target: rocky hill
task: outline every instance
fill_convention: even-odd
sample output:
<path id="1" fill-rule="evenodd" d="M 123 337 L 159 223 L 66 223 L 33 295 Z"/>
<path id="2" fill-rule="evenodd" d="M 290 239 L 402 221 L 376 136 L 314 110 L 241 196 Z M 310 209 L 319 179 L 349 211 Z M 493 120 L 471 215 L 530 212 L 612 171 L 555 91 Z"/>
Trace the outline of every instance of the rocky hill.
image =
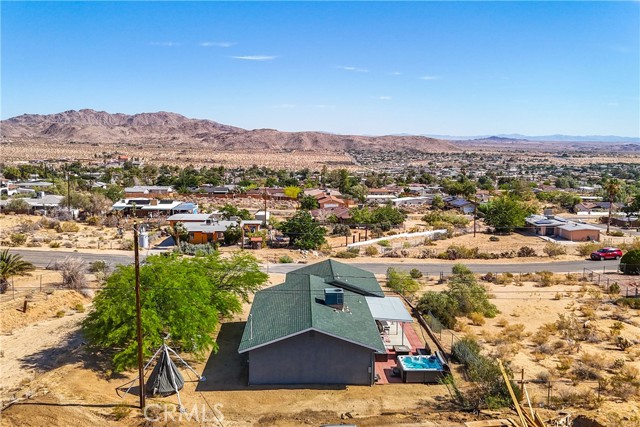
<path id="1" fill-rule="evenodd" d="M 338 135 L 319 132 L 282 132 L 271 129 L 248 130 L 222 124 L 209 120 L 192 119 L 170 112 L 144 113 L 132 115 L 115 114 L 87 109 L 48 115 L 25 114 L 0 122 L 0 135 L 5 143 L 25 141 L 49 141 L 57 143 L 81 142 L 94 144 L 171 145 L 185 148 L 202 147 L 227 151 L 266 150 L 272 151 L 291 150 L 331 152 L 344 152 L 355 149 L 366 150 L 406 149 L 426 152 L 461 151 L 457 146 L 448 141 L 419 136 L 376 136 Z"/>

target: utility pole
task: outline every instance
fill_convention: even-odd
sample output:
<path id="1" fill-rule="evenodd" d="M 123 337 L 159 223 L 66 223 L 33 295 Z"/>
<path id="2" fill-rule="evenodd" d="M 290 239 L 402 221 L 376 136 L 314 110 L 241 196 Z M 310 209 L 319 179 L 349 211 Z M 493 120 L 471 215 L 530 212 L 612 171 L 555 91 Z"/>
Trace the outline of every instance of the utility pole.
<path id="1" fill-rule="evenodd" d="M 474 228 L 473 232 L 473 236 L 476 237 L 476 229 L 477 211 L 477 200 L 475 200 L 474 203 L 474 223 L 473 228 Z"/>
<path id="2" fill-rule="evenodd" d="M 68 170 L 67 170 L 66 174 L 67 182 L 67 203 L 68 211 L 71 212 L 71 201 L 70 182 L 70 174 Z"/>
<path id="3" fill-rule="evenodd" d="M 139 383 L 140 409 L 144 409 L 145 405 L 145 396 L 144 373 L 143 359 L 141 314 L 140 284 L 139 267 L 139 246 L 138 237 L 139 231 L 137 222 L 134 222 L 133 230 L 134 232 L 134 252 L 135 256 L 134 260 L 135 264 L 135 284 L 136 306 L 137 349 L 137 353 L 139 376 Z"/>

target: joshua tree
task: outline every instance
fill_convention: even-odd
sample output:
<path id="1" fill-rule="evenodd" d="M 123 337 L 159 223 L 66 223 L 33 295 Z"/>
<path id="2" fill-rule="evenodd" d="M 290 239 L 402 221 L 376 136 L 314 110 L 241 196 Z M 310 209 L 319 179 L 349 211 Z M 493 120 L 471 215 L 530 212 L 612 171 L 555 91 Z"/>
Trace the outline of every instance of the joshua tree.
<path id="1" fill-rule="evenodd" d="M 621 185 L 619 179 L 613 178 L 604 182 L 603 187 L 609 203 L 608 217 L 606 233 L 609 236 L 610 228 L 612 211 L 612 207 L 613 203 L 621 190 Z"/>
<path id="2" fill-rule="evenodd" d="M 35 266 L 29 262 L 23 260 L 21 255 L 13 254 L 9 254 L 9 250 L 7 249 L 0 251 L 0 294 L 5 293 L 9 285 L 9 278 L 13 276 L 25 276 L 30 274 L 29 272 L 35 269 Z"/>

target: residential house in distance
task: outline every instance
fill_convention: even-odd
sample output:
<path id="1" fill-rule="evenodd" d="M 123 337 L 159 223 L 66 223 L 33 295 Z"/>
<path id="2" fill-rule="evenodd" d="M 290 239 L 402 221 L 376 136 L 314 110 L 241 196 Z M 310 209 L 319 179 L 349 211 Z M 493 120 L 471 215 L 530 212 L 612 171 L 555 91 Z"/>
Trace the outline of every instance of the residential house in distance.
<path id="1" fill-rule="evenodd" d="M 174 191 L 173 187 L 169 186 L 134 186 L 132 187 L 126 187 L 124 190 L 126 198 L 133 198 L 144 197 L 155 198 L 174 197 Z"/>
<path id="2" fill-rule="evenodd" d="M 457 210 L 461 213 L 466 215 L 474 213 L 475 209 L 475 205 L 471 202 L 463 198 L 447 197 L 443 199 L 445 204 L 448 208 Z"/>
<path id="3" fill-rule="evenodd" d="M 536 234 L 542 236 L 556 237 L 572 241 L 600 241 L 600 229 L 591 225 L 574 222 L 548 212 L 544 215 L 532 215 L 526 218 L 526 223 L 534 229 Z"/>
<path id="4" fill-rule="evenodd" d="M 405 197 L 391 199 L 392 204 L 396 207 L 413 207 L 427 205 L 431 205 L 433 201 L 434 195 L 429 195 L 425 196 Z"/>
<path id="5" fill-rule="evenodd" d="M 590 215 L 594 213 L 608 213 L 610 204 L 611 203 L 607 201 L 603 201 L 593 202 L 584 201 L 581 203 L 577 204 L 573 207 L 573 211 L 577 214 L 583 214 Z M 614 202 L 611 206 L 612 212 L 618 212 L 625 204 Z"/>
<path id="6" fill-rule="evenodd" d="M 37 192 L 35 197 L 31 198 L 23 198 L 21 199 L 29 205 L 30 213 L 42 213 L 49 212 L 58 208 L 59 208 L 64 196 L 56 195 L 47 195 L 43 192 Z M 0 211 L 4 211 L 9 203 L 10 199 L 6 200 L 0 200 Z"/>
<path id="7" fill-rule="evenodd" d="M 271 384 L 346 384 L 373 385 L 383 374 L 376 361 L 379 356 L 387 356 L 389 352 L 407 354 L 419 345 L 413 328 L 404 328 L 405 324 L 413 321 L 400 298 L 386 296 L 372 273 L 331 259 L 304 267 L 287 274 L 284 283 L 258 291 L 255 295 L 238 351 L 248 356 L 249 364 L 248 381 L 250 385 Z M 398 341 L 392 345 L 389 332 L 393 332 Z M 413 343 L 407 338 L 411 334 L 415 335 Z"/>
<path id="8" fill-rule="evenodd" d="M 112 205 L 112 210 L 121 212 L 124 215 L 129 215 L 142 218 L 147 217 L 170 216 L 176 214 L 196 214 L 198 211 L 198 205 L 194 203 L 165 199 L 133 198 L 128 198 L 120 200 Z"/>

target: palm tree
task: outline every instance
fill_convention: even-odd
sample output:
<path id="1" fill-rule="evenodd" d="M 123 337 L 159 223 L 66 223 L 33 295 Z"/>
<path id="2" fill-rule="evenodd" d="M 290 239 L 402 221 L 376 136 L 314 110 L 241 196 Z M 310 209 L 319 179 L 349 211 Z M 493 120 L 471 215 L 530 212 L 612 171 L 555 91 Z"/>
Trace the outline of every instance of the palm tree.
<path id="1" fill-rule="evenodd" d="M 35 266 L 31 263 L 23 260 L 21 255 L 13 254 L 9 254 L 9 250 L 7 249 L 0 251 L 0 294 L 5 293 L 9 285 L 9 278 L 13 276 L 24 276 L 29 275 L 29 271 L 35 270 Z"/>
<path id="2" fill-rule="evenodd" d="M 621 190 L 621 184 L 619 180 L 615 178 L 611 178 L 613 179 L 606 180 L 603 185 L 603 188 L 606 194 L 609 204 L 608 218 L 607 225 L 606 234 L 609 236 L 612 211 L 612 207 L 613 203 Z"/>

